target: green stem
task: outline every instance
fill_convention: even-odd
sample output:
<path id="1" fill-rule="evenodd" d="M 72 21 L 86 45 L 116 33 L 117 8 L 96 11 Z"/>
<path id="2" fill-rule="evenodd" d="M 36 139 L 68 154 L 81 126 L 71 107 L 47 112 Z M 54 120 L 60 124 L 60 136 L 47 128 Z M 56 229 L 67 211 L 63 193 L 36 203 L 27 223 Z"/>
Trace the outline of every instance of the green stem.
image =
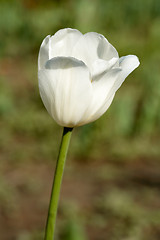
<path id="1" fill-rule="evenodd" d="M 47 221 L 45 235 L 45 240 L 52 240 L 54 239 L 55 227 L 56 218 L 58 205 L 59 199 L 60 191 L 62 180 L 64 170 L 65 162 L 69 145 L 72 131 L 74 129 L 64 127 L 61 143 L 58 157 L 57 162 L 54 178 L 51 195 Z"/>

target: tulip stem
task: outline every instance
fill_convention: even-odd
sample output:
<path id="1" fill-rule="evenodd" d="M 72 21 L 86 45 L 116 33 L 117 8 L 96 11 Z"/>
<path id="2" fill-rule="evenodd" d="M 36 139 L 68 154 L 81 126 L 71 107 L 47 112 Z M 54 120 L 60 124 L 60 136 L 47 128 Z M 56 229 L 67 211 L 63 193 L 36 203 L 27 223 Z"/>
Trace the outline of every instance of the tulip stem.
<path id="1" fill-rule="evenodd" d="M 63 175 L 66 157 L 67 155 L 69 145 L 72 132 L 73 129 L 71 128 L 64 127 L 62 138 L 60 146 L 59 153 L 56 166 L 54 178 L 51 195 L 50 199 L 50 203 L 48 212 L 48 216 L 46 225 L 45 236 L 45 240 L 52 240 L 54 239 L 55 229 L 55 225 L 57 213 L 59 198 L 61 186 Z"/>

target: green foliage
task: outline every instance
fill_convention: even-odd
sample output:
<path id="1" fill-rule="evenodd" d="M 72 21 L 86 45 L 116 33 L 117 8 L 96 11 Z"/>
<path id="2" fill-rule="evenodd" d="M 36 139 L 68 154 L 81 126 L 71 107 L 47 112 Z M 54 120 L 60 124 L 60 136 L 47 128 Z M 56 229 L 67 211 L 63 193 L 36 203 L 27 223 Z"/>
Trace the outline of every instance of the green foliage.
<path id="1" fill-rule="evenodd" d="M 59 239 L 68 240 L 85 240 L 89 239 L 87 238 L 85 233 L 83 220 L 82 220 L 80 216 L 80 212 L 77 205 L 74 202 L 70 201 L 72 202 L 63 201 L 61 206 L 61 212 L 63 216 L 63 220 L 60 227 L 58 228 L 61 229 L 57 232 L 59 232 L 58 237 L 59 235 Z"/>
<path id="2" fill-rule="evenodd" d="M 130 2 L 126 0 L 120 1 L 91 0 L 63 1 L 41 1 L 33 3 L 30 1 L 14 1 L 10 0 L 6 1 L 0 0 L 1 13 L 0 20 L 0 57 L 2 72 L 0 87 L 0 115 L 2 119 L 1 125 L 3 130 L 1 135 L 4 139 L 11 135 L 13 136 L 11 141 L 15 142 L 15 136 L 18 137 L 37 139 L 42 142 L 41 151 L 52 158 L 53 151 L 51 150 L 52 134 L 56 134 L 60 131 L 56 125 L 52 124 L 52 120 L 45 111 L 38 95 L 36 69 L 36 62 L 39 46 L 43 38 L 48 34 L 54 34 L 59 28 L 68 27 L 73 27 L 77 28 L 83 32 L 92 31 L 97 31 L 104 34 L 118 50 L 120 55 L 125 55 L 129 53 L 137 54 L 140 58 L 141 65 L 126 81 L 116 95 L 111 107 L 104 116 L 95 123 L 83 127 L 77 130 L 75 136 L 73 156 L 80 158 L 91 157 L 103 157 L 114 154 L 117 143 L 122 142 L 121 147 L 129 159 L 130 155 L 127 145 L 130 141 L 130 148 L 138 150 L 134 152 L 135 156 L 147 155 L 150 148 L 159 154 L 156 147 L 159 141 L 160 123 L 160 83 L 159 79 L 160 73 L 159 63 L 160 59 L 160 50 L 159 46 L 160 34 L 160 21 L 159 0 L 138 0 Z M 140 139 L 139 144 L 146 141 L 146 146 L 151 145 L 145 153 L 137 149 L 138 142 L 135 146 L 135 138 Z M 53 144 L 54 148 L 59 140 L 55 137 Z M 11 63 L 5 63 L 5 59 L 12 59 Z M 5 140 L 2 144 L 5 149 Z M 156 139 L 156 144 L 154 144 L 154 139 Z M 47 147 L 44 145 L 48 141 Z M 105 150 L 107 146 L 107 153 Z"/>
<path id="3" fill-rule="evenodd" d="M 160 0 L 138 0 L 132 1 L 120 0 L 54 0 L 38 1 L 0 0 L 0 113 L 0 206 L 1 220 L 7 218 L 10 212 L 18 211 L 18 188 L 11 184 L 6 173 L 5 167 L 15 169 L 22 165 L 25 170 L 26 165 L 29 166 L 34 162 L 38 167 L 41 162 L 48 164 L 56 159 L 61 133 L 60 127 L 56 125 L 46 111 L 39 97 L 37 82 L 37 57 L 40 45 L 44 37 L 49 34 L 54 34 L 58 29 L 66 27 L 76 28 L 83 32 L 93 31 L 101 33 L 115 46 L 121 56 L 129 54 L 136 54 L 140 59 L 141 65 L 128 78 L 117 93 L 109 110 L 98 121 L 73 130 L 72 149 L 69 154 L 70 158 L 86 164 L 101 159 L 113 160 L 113 165 L 96 172 L 99 177 L 97 184 L 101 185 L 101 181 L 119 182 L 119 177 L 125 175 L 114 164 L 129 164 L 138 159 L 143 159 L 151 165 L 155 161 L 158 167 L 160 155 L 160 69 L 159 65 L 160 61 Z M 136 193 L 130 192 L 130 185 L 125 191 L 111 186 L 106 195 L 100 196 L 95 204 L 92 198 L 93 208 L 98 209 L 94 216 L 85 215 L 83 220 L 79 219 L 79 212 L 71 206 L 66 206 L 62 213 L 65 221 L 60 220 L 60 230 L 57 234 L 59 239 L 68 240 L 87 240 L 84 228 L 85 224 L 92 229 L 99 227 L 102 231 L 98 239 L 122 240 L 157 240 L 159 232 L 158 227 L 159 212 L 151 204 L 150 209 L 138 203 Z M 21 229 L 13 239 L 24 240 L 32 240 L 43 239 L 43 232 L 44 226 L 40 226 L 38 230 L 25 230 Z M 146 205 L 159 197 L 156 191 L 151 186 L 139 193 L 139 199 Z M 35 186 L 32 181 L 33 174 L 26 182 L 22 190 L 29 189 L 34 193 Z M 107 229 L 103 235 L 103 229 L 107 224 Z M 139 191 L 139 187 L 135 186 L 135 190 Z M 70 208 L 71 212 L 64 212 Z M 0 221 L 0 232 L 2 231 Z M 96 185 L 94 181 L 90 183 Z"/>

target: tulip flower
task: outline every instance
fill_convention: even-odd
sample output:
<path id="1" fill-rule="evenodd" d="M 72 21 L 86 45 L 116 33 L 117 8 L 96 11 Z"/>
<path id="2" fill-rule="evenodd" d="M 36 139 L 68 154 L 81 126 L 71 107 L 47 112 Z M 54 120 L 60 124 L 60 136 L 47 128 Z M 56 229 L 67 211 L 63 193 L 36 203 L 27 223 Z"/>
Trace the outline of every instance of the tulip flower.
<path id="1" fill-rule="evenodd" d="M 84 35 L 76 29 L 67 28 L 58 31 L 52 36 L 47 36 L 43 41 L 40 48 L 38 60 L 38 74 L 40 95 L 45 106 L 48 112 L 55 121 L 64 128 L 55 174 L 51 197 L 45 236 L 45 240 L 53 240 L 54 231 L 58 202 L 60 189 L 66 156 L 73 126 L 74 127 L 80 126 L 94 121 L 103 115 L 107 110 L 111 104 L 116 92 L 120 87 L 126 78 L 133 70 L 139 66 L 139 59 L 134 55 L 119 57 L 117 50 L 113 47 L 103 35 L 93 32 L 86 33 Z"/>
<path id="2" fill-rule="evenodd" d="M 119 58 L 118 52 L 116 50 L 107 40 L 104 36 L 93 32 L 83 34 L 77 30 L 68 28 L 60 30 L 52 36 L 47 36 L 43 41 L 40 48 L 38 62 L 38 73 L 40 94 L 43 102 L 47 110 L 51 116 L 59 125 L 67 127 L 74 127 L 86 124 L 95 120 L 102 116 L 108 109 L 115 95 L 115 93 L 119 88 L 127 76 L 139 65 L 139 61 L 137 57 L 133 55 L 129 55 L 124 57 Z"/>

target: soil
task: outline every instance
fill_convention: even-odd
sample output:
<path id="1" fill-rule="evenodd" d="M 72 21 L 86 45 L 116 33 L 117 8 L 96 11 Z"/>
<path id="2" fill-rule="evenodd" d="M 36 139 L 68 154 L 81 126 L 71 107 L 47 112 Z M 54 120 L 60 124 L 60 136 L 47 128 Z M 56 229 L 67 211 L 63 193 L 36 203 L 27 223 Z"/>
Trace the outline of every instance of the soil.
<path id="1" fill-rule="evenodd" d="M 82 215 L 93 217 L 96 212 L 94 201 L 97 197 L 107 193 L 112 188 L 116 188 L 128 191 L 136 190 L 140 191 L 141 187 L 158 189 L 160 185 L 160 177 L 157 162 L 145 161 L 141 159 L 127 163 L 121 164 L 115 162 L 99 160 L 100 161 L 89 161 L 85 163 L 73 161 L 69 162 L 66 167 L 64 176 L 58 217 L 57 221 L 62 218 L 61 207 L 64 202 L 75 202 L 79 209 Z M 9 186 L 13 195 L 0 204 L 0 239 L 7 240 L 16 240 L 21 232 L 26 232 L 43 231 L 45 228 L 49 199 L 52 183 L 54 168 L 54 163 L 38 162 L 40 163 L 30 163 L 25 166 L 24 164 L 17 166 L 14 168 L 6 164 L 1 171 Z M 98 240 L 99 232 L 100 230 L 97 226 L 97 230 L 89 224 L 86 223 L 85 229 L 89 238 L 93 240 Z M 145 204 L 147 208 L 158 209 L 160 208 L 160 203 L 157 197 L 150 202 L 148 201 L 145 202 L 137 196 L 137 202 Z M 104 169 L 114 170 L 115 177 L 103 176 Z M 106 236 L 106 227 L 102 235 Z"/>

